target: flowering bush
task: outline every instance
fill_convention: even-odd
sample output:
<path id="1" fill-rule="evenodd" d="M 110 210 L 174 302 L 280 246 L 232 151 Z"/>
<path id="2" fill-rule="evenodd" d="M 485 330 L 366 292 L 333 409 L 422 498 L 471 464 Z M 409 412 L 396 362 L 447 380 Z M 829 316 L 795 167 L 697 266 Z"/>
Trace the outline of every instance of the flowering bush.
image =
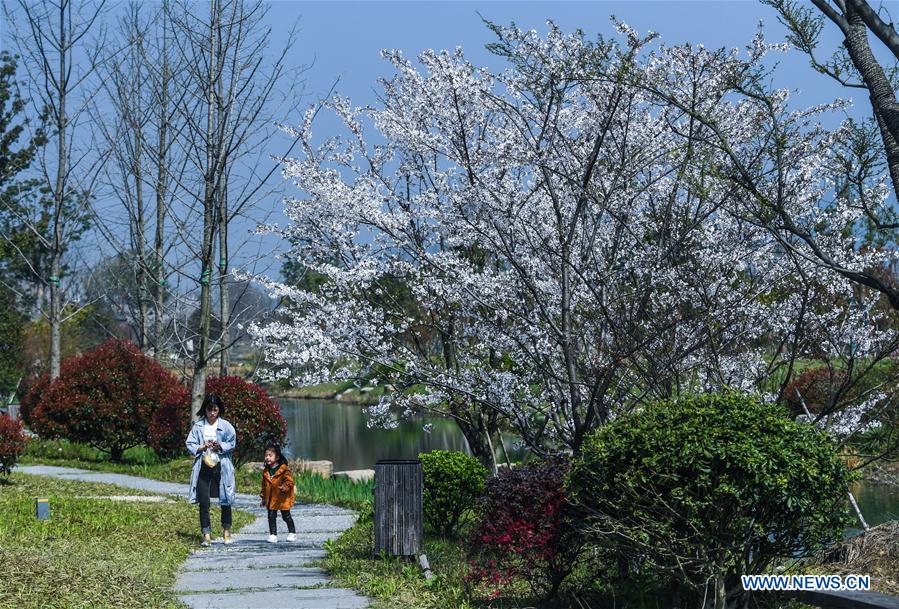
<path id="1" fill-rule="evenodd" d="M 112 461 L 120 461 L 125 449 L 147 442 L 149 423 L 158 407 L 180 391 L 181 387 L 176 377 L 153 359 L 145 356 L 130 342 L 111 339 L 92 350 L 63 362 L 60 376 L 42 392 L 36 406 L 30 414 L 32 428 L 40 435 L 50 438 L 64 438 L 71 441 L 84 443 L 109 454 Z"/>
<path id="2" fill-rule="evenodd" d="M 186 436 L 191 424 L 190 401 L 190 391 L 185 387 L 180 385 L 178 390 L 171 395 L 155 412 L 149 424 L 147 443 L 161 459 L 171 459 L 184 453 Z"/>
<path id="3" fill-rule="evenodd" d="M 487 480 L 486 493 L 479 503 L 480 519 L 470 538 L 469 546 L 473 555 L 469 580 L 489 588 L 491 598 L 499 595 L 502 589 L 518 577 L 527 581 L 535 595 L 545 598 L 553 597 L 564 580 L 571 572 L 579 556 L 582 545 L 575 534 L 570 517 L 571 510 L 564 488 L 564 482 L 570 463 L 559 458 L 542 463 L 526 465 L 501 472 L 494 478 Z"/>
<path id="4" fill-rule="evenodd" d="M 465 512 L 471 508 L 484 491 L 488 470 L 474 457 L 458 452 L 436 450 L 418 455 L 422 465 L 424 489 L 423 493 L 424 517 L 433 529 L 446 536 L 450 536 L 456 531 Z"/>
<path id="5" fill-rule="evenodd" d="M 24 452 L 28 440 L 23 431 L 23 426 L 21 421 L 14 420 L 4 414 L 0 414 L 0 474 L 8 475 L 11 471 L 17 460 L 18 456 Z"/>

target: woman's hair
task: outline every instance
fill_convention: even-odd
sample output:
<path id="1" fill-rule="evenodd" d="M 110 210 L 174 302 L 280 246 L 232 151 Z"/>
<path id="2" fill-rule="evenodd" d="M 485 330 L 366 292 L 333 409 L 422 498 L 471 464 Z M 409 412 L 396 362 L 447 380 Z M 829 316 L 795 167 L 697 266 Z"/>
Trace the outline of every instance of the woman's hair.
<path id="1" fill-rule="evenodd" d="M 206 409 L 210 406 L 217 406 L 219 411 L 219 416 L 220 418 L 224 417 L 225 411 L 225 406 L 221 398 L 217 394 L 211 393 L 206 395 L 199 410 L 198 410 L 196 414 L 198 418 L 205 417 Z"/>
<path id="2" fill-rule="evenodd" d="M 271 450 L 276 455 L 278 464 L 287 465 L 288 461 L 283 454 L 280 446 L 276 444 L 271 444 L 265 447 L 265 452 Z"/>

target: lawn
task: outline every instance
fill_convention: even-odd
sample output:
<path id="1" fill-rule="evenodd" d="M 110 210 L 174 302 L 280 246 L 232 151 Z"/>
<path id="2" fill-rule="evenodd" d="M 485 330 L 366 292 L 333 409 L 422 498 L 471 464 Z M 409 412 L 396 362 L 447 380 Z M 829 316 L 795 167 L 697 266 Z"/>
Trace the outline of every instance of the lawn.
<path id="1" fill-rule="evenodd" d="M 115 486 L 13 474 L 6 483 L 0 484 L 0 571 L 3 583 L 0 587 L 0 607 L 55 609 L 140 607 L 155 608 L 182 607 L 172 590 L 177 569 L 198 542 L 197 507 L 182 501 L 167 503 L 147 503 L 118 501 L 99 497 L 149 494 Z M 50 498 L 51 520 L 39 521 L 34 518 L 34 497 Z M 233 513 L 235 531 L 253 520 L 253 515 L 237 510 Z M 212 513 L 213 524 L 218 521 L 217 514 Z"/>

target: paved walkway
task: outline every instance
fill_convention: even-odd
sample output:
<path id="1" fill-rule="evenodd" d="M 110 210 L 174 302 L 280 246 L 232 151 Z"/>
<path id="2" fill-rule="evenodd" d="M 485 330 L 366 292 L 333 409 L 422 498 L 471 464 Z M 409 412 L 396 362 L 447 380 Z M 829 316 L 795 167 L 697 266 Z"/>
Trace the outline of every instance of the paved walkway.
<path id="1" fill-rule="evenodd" d="M 278 516 L 279 544 L 266 543 L 268 528 L 265 510 L 259 507 L 258 496 L 239 493 L 234 507 L 252 512 L 257 519 L 234 535 L 235 543 L 227 545 L 215 542 L 211 548 L 198 548 L 192 552 L 178 574 L 176 588 L 182 602 L 195 609 L 350 609 L 368 607 L 367 599 L 352 590 L 328 587 L 330 580 L 324 571 L 308 564 L 326 557 L 322 547 L 325 540 L 336 538 L 355 522 L 355 512 L 327 505 L 295 505 L 292 512 L 297 528 L 298 542 L 286 543 L 286 526 Z M 160 494 L 187 497 L 187 484 L 164 482 L 133 476 L 79 469 L 48 466 L 19 466 L 14 470 L 22 473 L 113 484 Z"/>

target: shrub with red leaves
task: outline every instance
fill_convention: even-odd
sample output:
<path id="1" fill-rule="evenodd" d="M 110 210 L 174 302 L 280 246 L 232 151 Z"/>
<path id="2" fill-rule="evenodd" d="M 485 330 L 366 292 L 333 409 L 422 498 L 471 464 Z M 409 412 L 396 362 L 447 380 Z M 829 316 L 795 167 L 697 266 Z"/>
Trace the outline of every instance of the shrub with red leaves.
<path id="1" fill-rule="evenodd" d="M 32 427 L 32 421 L 31 416 L 38 404 L 43 394 L 47 389 L 49 385 L 49 373 L 45 373 L 40 375 L 32 375 L 25 378 L 19 389 L 20 395 L 19 406 L 20 404 L 20 416 L 27 426 Z"/>
<path id="2" fill-rule="evenodd" d="M 278 406 L 268 395 L 262 387 L 236 376 L 208 377 L 206 384 L 206 394 L 215 393 L 222 399 L 225 407 L 224 418 L 234 426 L 237 434 L 237 446 L 232 458 L 236 468 L 249 461 L 262 460 L 265 447 L 272 443 L 283 445 L 287 431 L 287 424 Z M 187 433 L 185 429 L 182 444 Z"/>
<path id="3" fill-rule="evenodd" d="M 479 521 L 470 537 L 471 569 L 468 580 L 487 589 L 490 599 L 498 596 L 504 587 L 516 579 L 525 579 L 535 595 L 545 599 L 553 597 L 561 584 L 574 568 L 582 546 L 574 530 L 570 517 L 570 507 L 564 491 L 564 483 L 570 464 L 561 458 L 542 463 L 526 465 L 501 472 L 487 483 L 487 491 L 479 503 L 480 513 Z"/>
<path id="4" fill-rule="evenodd" d="M 236 376 L 208 377 L 205 388 L 206 394 L 216 393 L 222 400 L 226 408 L 223 417 L 234 426 L 237 434 L 237 447 L 232 456 L 235 468 L 248 461 L 262 460 L 265 447 L 271 443 L 283 445 L 287 429 L 287 424 L 278 407 L 262 387 Z M 185 389 L 183 394 L 164 404 L 156 413 L 150 427 L 150 444 L 161 457 L 169 457 L 184 453 L 185 440 L 192 424 L 189 405 L 191 394 Z"/>
<path id="5" fill-rule="evenodd" d="M 111 461 L 120 461 L 125 450 L 147 442 L 149 424 L 156 410 L 182 389 L 175 375 L 164 368 L 155 360 L 142 354 L 137 347 L 126 341 L 111 339 L 92 350 L 63 362 L 60 376 L 43 391 L 39 401 L 30 416 L 33 430 L 44 437 L 65 439 L 86 444 L 110 454 Z"/>
<path id="6" fill-rule="evenodd" d="M 14 466 L 19 456 L 24 452 L 28 439 L 23 430 L 23 425 L 21 421 L 15 420 L 4 414 L 0 414 L 0 474 L 5 475 L 9 474 Z"/>
<path id="7" fill-rule="evenodd" d="M 179 386 L 179 390 L 175 393 L 158 408 L 151 419 L 149 426 L 147 443 L 161 459 L 172 459 L 185 453 L 185 440 L 192 421 L 190 410 L 190 392 L 185 386 Z"/>
<path id="8" fill-rule="evenodd" d="M 830 412 L 833 408 L 835 396 L 837 409 L 845 403 L 847 397 L 846 374 L 842 371 L 822 366 L 805 371 L 789 383 L 785 390 L 785 398 L 793 416 L 804 414 L 802 403 L 797 395 L 797 390 L 810 412 L 817 415 L 823 412 Z"/>

